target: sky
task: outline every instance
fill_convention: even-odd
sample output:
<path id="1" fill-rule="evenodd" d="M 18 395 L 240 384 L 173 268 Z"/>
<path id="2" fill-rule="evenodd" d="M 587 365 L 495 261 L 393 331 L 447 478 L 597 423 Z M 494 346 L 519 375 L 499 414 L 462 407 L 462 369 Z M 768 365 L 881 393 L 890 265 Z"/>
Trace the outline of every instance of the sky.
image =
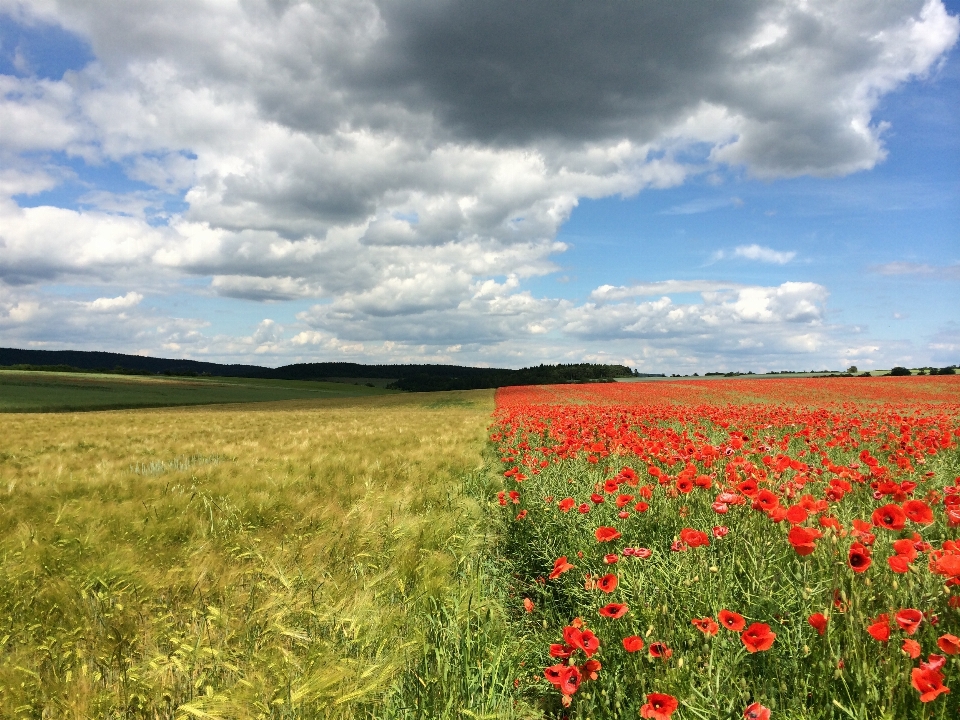
<path id="1" fill-rule="evenodd" d="M 110 351 L 275 366 L 296 362 L 431 363 L 508 367 L 577 362 L 621 363 L 651 374 L 960 365 L 960 0 L 689 0 L 531 1 L 269 0 L 0 0 L 0 347 Z"/>

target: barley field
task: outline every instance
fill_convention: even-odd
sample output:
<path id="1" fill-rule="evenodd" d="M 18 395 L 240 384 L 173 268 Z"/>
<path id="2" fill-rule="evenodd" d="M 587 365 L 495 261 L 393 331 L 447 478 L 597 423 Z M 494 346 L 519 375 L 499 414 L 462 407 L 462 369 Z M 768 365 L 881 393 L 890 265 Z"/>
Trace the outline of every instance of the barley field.
<path id="1" fill-rule="evenodd" d="M 495 577 L 486 557 L 496 534 L 477 498 L 491 497 L 495 485 L 482 466 L 486 430 L 493 408 L 492 390 L 199 408 L 78 413 L 4 415 L 0 456 L 0 716 L 6 718 L 256 718 L 459 717 L 473 708 L 477 716 L 512 713 L 507 660 L 479 656 L 488 647 L 511 650 Z"/>

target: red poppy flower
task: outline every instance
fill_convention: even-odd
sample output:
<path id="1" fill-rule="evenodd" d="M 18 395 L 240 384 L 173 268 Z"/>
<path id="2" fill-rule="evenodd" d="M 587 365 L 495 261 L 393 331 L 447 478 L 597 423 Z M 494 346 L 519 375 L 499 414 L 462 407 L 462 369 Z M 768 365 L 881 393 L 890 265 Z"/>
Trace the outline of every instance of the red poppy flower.
<path id="1" fill-rule="evenodd" d="M 738 484 L 737 489 L 744 495 L 752 498 L 757 494 L 758 490 L 757 483 L 753 480 L 747 480 Z"/>
<path id="2" fill-rule="evenodd" d="M 915 609 L 909 608 L 898 611 L 895 615 L 895 621 L 908 635 L 914 635 L 923 619 L 923 613 Z"/>
<path id="3" fill-rule="evenodd" d="M 712 618 L 708 617 L 702 618 L 694 618 L 690 621 L 696 628 L 708 636 L 713 636 L 717 634 L 718 630 L 718 625 Z"/>
<path id="4" fill-rule="evenodd" d="M 896 573 L 902 574 L 908 572 L 910 564 L 905 556 L 898 555 L 894 555 L 887 558 L 887 562 L 891 570 Z"/>
<path id="5" fill-rule="evenodd" d="M 930 702 L 936 699 L 940 694 L 949 692 L 949 689 L 943 685 L 943 676 L 939 669 L 931 666 L 929 663 L 921 663 L 921 667 L 913 669 L 911 675 L 912 685 L 920 694 L 920 700 L 924 703 Z"/>
<path id="6" fill-rule="evenodd" d="M 645 513 L 649 508 L 649 504 L 643 501 L 638 501 L 634 506 L 634 510 L 639 513 Z"/>
<path id="7" fill-rule="evenodd" d="M 768 512 L 779 506 L 779 497 L 774 493 L 768 489 L 764 489 L 759 491 L 754 499 L 755 507 L 765 512 Z"/>
<path id="8" fill-rule="evenodd" d="M 945 653 L 951 655 L 960 654 L 960 638 L 951 634 L 945 634 L 937 640 L 938 647 Z"/>
<path id="9" fill-rule="evenodd" d="M 742 615 L 735 612 L 724 609 L 719 612 L 718 617 L 719 623 L 725 628 L 734 632 L 740 632 L 745 626 L 745 621 Z"/>
<path id="10" fill-rule="evenodd" d="M 921 646 L 916 640 L 910 639 L 905 639 L 902 648 L 903 652 L 908 655 L 911 659 L 915 659 L 921 655 Z"/>
<path id="11" fill-rule="evenodd" d="M 605 564 L 609 564 L 608 565 L 617 563 L 620 557 L 616 554 L 606 554 L 603 559 Z"/>
<path id="12" fill-rule="evenodd" d="M 624 616 L 628 611 L 629 609 L 627 605 L 619 603 L 610 603 L 602 607 L 598 611 L 601 616 L 612 619 L 617 619 Z"/>
<path id="13" fill-rule="evenodd" d="M 628 652 L 633 653 L 642 650 L 644 646 L 644 642 L 642 638 L 634 635 L 634 636 L 625 637 L 622 641 L 624 649 Z"/>
<path id="14" fill-rule="evenodd" d="M 816 529 L 797 526 L 793 526 L 788 534 L 788 540 L 798 555 L 805 556 L 812 554 L 816 548 L 816 540 L 822 537 L 822 532 Z"/>
<path id="15" fill-rule="evenodd" d="M 869 523 L 867 523 L 858 519 L 854 519 L 851 534 L 866 545 L 870 546 L 875 542 L 876 536 L 870 531 L 873 526 Z"/>
<path id="16" fill-rule="evenodd" d="M 572 625 L 564 628 L 563 635 L 565 643 L 573 648 L 582 650 L 588 658 L 595 654 L 600 645 L 599 640 L 593 632 L 585 628 L 581 630 L 579 627 Z"/>
<path id="17" fill-rule="evenodd" d="M 934 519 L 932 510 L 924 501 L 916 499 L 905 501 L 902 508 L 907 518 L 916 523 L 925 525 L 932 523 Z"/>
<path id="18" fill-rule="evenodd" d="M 862 543 L 856 542 L 850 546 L 848 557 L 848 564 L 854 572 L 861 573 L 866 571 L 870 566 L 872 561 L 870 551 Z"/>
<path id="19" fill-rule="evenodd" d="M 905 558 L 907 562 L 912 562 L 916 559 L 918 552 L 915 541 L 910 539 L 901 539 L 893 542 L 892 546 L 897 555 Z"/>
<path id="20" fill-rule="evenodd" d="M 596 493 L 592 493 L 590 499 L 595 504 L 601 504 L 605 501 L 603 495 Z"/>
<path id="21" fill-rule="evenodd" d="M 597 588 L 606 593 L 611 593 L 618 587 L 618 576 L 609 573 L 597 579 Z"/>
<path id="22" fill-rule="evenodd" d="M 618 508 L 623 508 L 628 504 L 634 499 L 634 495 L 620 494 L 616 500 L 616 504 Z"/>
<path id="23" fill-rule="evenodd" d="M 818 612 L 810 615 L 807 622 L 817 631 L 820 636 L 824 635 L 828 622 L 828 618 L 822 613 Z"/>
<path id="24" fill-rule="evenodd" d="M 533 612 L 535 607 L 533 601 L 529 598 L 524 598 L 523 603 L 525 610 L 529 613 Z"/>
<path id="25" fill-rule="evenodd" d="M 680 537 L 681 541 L 694 548 L 709 545 L 709 538 L 707 534 L 701 531 L 691 528 L 683 528 L 680 533 Z"/>
<path id="26" fill-rule="evenodd" d="M 650 657 L 655 658 L 659 658 L 664 660 L 669 659 L 672 655 L 672 651 L 664 642 L 655 642 L 650 644 L 648 651 Z"/>
<path id="27" fill-rule="evenodd" d="M 550 683 L 559 688 L 564 672 L 568 666 L 564 664 L 557 664 L 552 666 L 551 666 L 544 669 L 544 676 Z"/>
<path id="28" fill-rule="evenodd" d="M 614 479 L 607 479 L 604 484 L 604 491 L 609 494 L 612 494 L 617 492 L 619 488 L 619 483 Z"/>
<path id="29" fill-rule="evenodd" d="M 582 677 L 579 668 L 575 666 L 568 666 L 561 674 L 560 682 L 558 688 L 563 694 L 569 696 L 575 694 L 579 687 Z"/>
<path id="30" fill-rule="evenodd" d="M 779 523 L 783 521 L 786 516 L 786 510 L 783 506 L 778 506 L 773 508 L 765 512 L 768 518 L 775 523 Z"/>
<path id="31" fill-rule="evenodd" d="M 602 666 L 598 660 L 594 659 L 590 659 L 581 666 L 580 667 L 581 673 L 591 680 L 595 680 L 598 679 L 598 673 Z"/>
<path id="32" fill-rule="evenodd" d="M 555 562 L 554 567 L 549 576 L 550 580 L 556 579 L 561 574 L 575 567 L 575 566 L 569 563 L 566 556 L 560 556 Z"/>
<path id="33" fill-rule="evenodd" d="M 576 505 L 576 501 L 571 497 L 568 497 L 563 499 L 558 503 L 558 507 L 560 511 L 565 513 L 572 509 Z"/>
<path id="34" fill-rule="evenodd" d="M 930 569 L 932 573 L 953 577 L 960 576 L 960 555 L 951 553 L 945 555 L 931 556 Z"/>
<path id="35" fill-rule="evenodd" d="M 584 652 L 588 658 L 596 653 L 600 646 L 599 640 L 595 634 L 588 629 L 584 629 L 580 637 L 580 647 Z"/>
<path id="36" fill-rule="evenodd" d="M 842 527 L 838 519 L 832 516 L 824 515 L 818 519 L 818 524 L 822 527 L 827 528 L 831 528 L 838 532 L 842 529 Z"/>
<path id="37" fill-rule="evenodd" d="M 729 528 L 725 526 L 713 526 L 712 531 L 715 538 L 722 538 L 726 536 L 729 532 Z"/>
<path id="38" fill-rule="evenodd" d="M 885 613 L 875 618 L 872 624 L 867 627 L 867 631 L 876 641 L 885 642 L 889 640 L 891 631 L 889 621 L 889 616 Z"/>
<path id="39" fill-rule="evenodd" d="M 809 515 L 806 509 L 799 505 L 795 505 L 788 508 L 785 519 L 793 525 L 799 525 L 806 521 Z"/>
<path id="40" fill-rule="evenodd" d="M 857 518 L 852 520 L 853 532 L 855 534 L 860 534 L 869 532 L 873 527 L 871 524 Z"/>
<path id="41" fill-rule="evenodd" d="M 872 515 L 872 521 L 874 526 L 883 527 L 889 530 L 901 530 L 905 526 L 906 516 L 903 510 L 898 505 L 890 503 L 875 510 Z"/>
<path id="42" fill-rule="evenodd" d="M 596 528 L 595 535 L 598 542 L 609 542 L 621 538 L 621 533 L 614 528 L 610 527 L 603 526 Z"/>
<path id="43" fill-rule="evenodd" d="M 677 709 L 679 704 L 677 699 L 671 695 L 660 693 L 648 693 L 646 696 L 647 702 L 641 707 L 640 712 L 641 717 L 650 720 L 671 720 L 671 716 Z"/>
<path id="44" fill-rule="evenodd" d="M 553 657 L 560 659 L 566 659 L 570 657 L 576 649 L 566 644 L 555 643 L 550 645 L 549 654 Z"/>
<path id="45" fill-rule="evenodd" d="M 764 623 L 752 623 L 741 635 L 741 640 L 750 653 L 768 650 L 773 644 L 777 635 L 772 632 L 770 626 Z"/>
<path id="46" fill-rule="evenodd" d="M 758 702 L 754 702 L 744 710 L 744 718 L 747 720 L 770 720 L 771 716 L 771 710 Z"/>
<path id="47" fill-rule="evenodd" d="M 579 514 L 585 514 L 589 513 L 590 509 L 590 505 L 584 502 L 579 505 L 577 509 Z"/>

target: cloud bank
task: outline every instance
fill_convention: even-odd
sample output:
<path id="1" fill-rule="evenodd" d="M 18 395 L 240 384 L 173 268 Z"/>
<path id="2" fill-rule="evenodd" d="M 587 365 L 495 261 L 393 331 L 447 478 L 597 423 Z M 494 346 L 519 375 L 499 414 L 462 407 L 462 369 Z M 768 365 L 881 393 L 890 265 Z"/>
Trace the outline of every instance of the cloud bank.
<path id="1" fill-rule="evenodd" d="M 873 116 L 880 98 L 906 81 L 925 75 L 957 40 L 958 22 L 938 0 L 898 0 L 582 3 L 571 0 L 406 3 L 389 0 L 224 3 L 39 0 L 0 0 L 0 13 L 18 25 L 69 33 L 90 48 L 92 61 L 59 74 L 22 69 L 0 77 L 0 326 L 5 343 L 60 343 L 217 354 L 271 353 L 278 359 L 343 352 L 378 360 L 449 356 L 511 364 L 595 354 L 606 341 L 639 364 L 651 349 L 690 354 L 721 346 L 737 353 L 763 347 L 773 353 L 841 351 L 846 330 L 826 322 L 827 289 L 800 281 L 768 287 L 727 284 L 599 289 L 584 303 L 533 295 L 526 282 L 557 270 L 557 231 L 580 200 L 672 187 L 719 167 L 737 167 L 756 177 L 837 176 L 871 168 L 884 159 L 883 120 Z M 294 323 L 261 325 L 247 339 L 203 335 L 204 320 L 170 318 L 148 301 L 184 292 L 254 302 L 311 301 Z M 744 244 L 732 256 L 783 266 L 795 253 Z M 94 299 L 70 304 L 51 290 L 60 285 L 87 288 Z M 41 199 L 69 184 L 86 188 L 67 202 Z M 702 292 L 701 303 L 676 304 L 669 295 Z M 119 174 L 121 183 L 91 181 L 93 172 Z M 105 320 L 120 311 L 127 326 Z"/>

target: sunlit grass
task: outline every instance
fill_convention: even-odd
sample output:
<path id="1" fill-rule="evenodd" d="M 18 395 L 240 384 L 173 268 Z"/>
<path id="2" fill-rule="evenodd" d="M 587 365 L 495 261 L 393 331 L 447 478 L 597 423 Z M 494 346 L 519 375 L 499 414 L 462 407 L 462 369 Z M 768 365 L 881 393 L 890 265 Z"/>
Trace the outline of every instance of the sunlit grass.
<path id="1" fill-rule="evenodd" d="M 5 416 L 0 469 L 0 717 L 224 717 L 459 717 L 461 711 L 500 716 L 511 713 L 510 640 L 489 555 L 496 529 L 476 498 L 493 495 L 481 461 L 493 392 L 479 391 L 245 407 Z"/>

